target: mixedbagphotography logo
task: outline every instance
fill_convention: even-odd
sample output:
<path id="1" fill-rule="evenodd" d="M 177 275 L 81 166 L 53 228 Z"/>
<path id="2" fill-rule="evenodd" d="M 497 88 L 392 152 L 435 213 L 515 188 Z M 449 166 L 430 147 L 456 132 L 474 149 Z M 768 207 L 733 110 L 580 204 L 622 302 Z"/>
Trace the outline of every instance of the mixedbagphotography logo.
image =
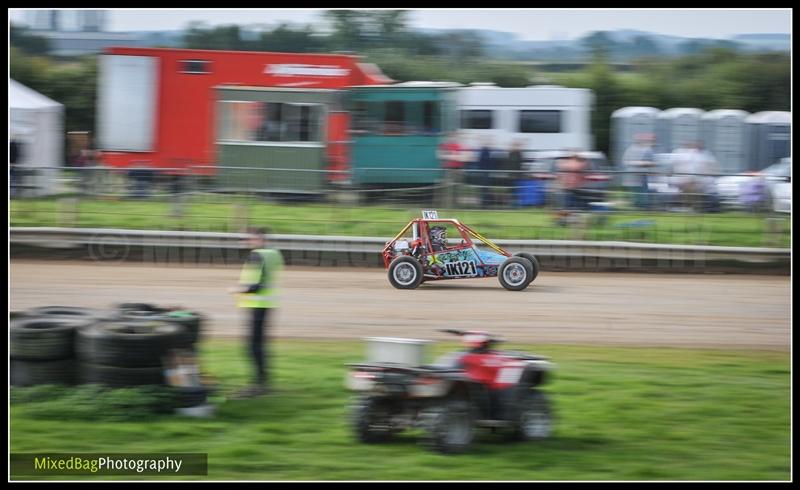
<path id="1" fill-rule="evenodd" d="M 207 475 L 207 454 L 202 453 L 37 453 L 11 453 L 11 475 L 19 477 L 30 476 L 94 475 Z"/>

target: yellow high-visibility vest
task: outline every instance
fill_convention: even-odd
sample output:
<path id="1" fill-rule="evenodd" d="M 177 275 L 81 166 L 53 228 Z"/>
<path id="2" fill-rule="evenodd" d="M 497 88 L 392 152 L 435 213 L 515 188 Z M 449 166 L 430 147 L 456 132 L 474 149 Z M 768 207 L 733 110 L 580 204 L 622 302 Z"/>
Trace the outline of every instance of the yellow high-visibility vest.
<path id="1" fill-rule="evenodd" d="M 260 282 L 261 287 L 253 293 L 241 293 L 238 298 L 238 306 L 246 308 L 276 308 L 278 304 L 277 291 L 274 285 L 278 277 L 278 273 L 282 270 L 284 263 L 282 255 L 278 250 L 270 249 L 257 249 L 252 251 L 260 255 L 262 259 L 260 264 L 254 264 L 249 261 L 244 264 L 240 277 L 240 284 L 249 286 Z"/>

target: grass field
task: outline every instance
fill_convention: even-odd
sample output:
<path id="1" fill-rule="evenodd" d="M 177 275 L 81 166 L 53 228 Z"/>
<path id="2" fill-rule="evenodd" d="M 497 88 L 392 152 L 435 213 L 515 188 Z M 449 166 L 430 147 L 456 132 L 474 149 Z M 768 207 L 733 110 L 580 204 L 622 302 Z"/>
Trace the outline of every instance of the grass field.
<path id="1" fill-rule="evenodd" d="M 78 410 L 57 397 L 48 401 L 16 401 L 25 390 L 13 389 L 10 422 L 10 447 L 12 452 L 208 452 L 209 475 L 196 479 L 261 480 L 788 480 L 790 476 L 790 377 L 788 353 L 751 351 L 747 352 L 677 349 L 508 345 L 552 357 L 557 366 L 556 376 L 546 388 L 558 414 L 554 436 L 545 442 L 511 443 L 487 432 L 479 437 L 471 453 L 453 456 L 435 455 L 417 444 L 418 433 L 411 431 L 384 445 L 367 445 L 354 442 L 345 418 L 349 395 L 343 387 L 346 363 L 361 360 L 363 347 L 359 342 L 283 341 L 274 345 L 276 395 L 246 401 L 214 400 L 220 405 L 213 419 L 197 419 L 173 415 L 148 416 L 135 421 L 113 421 L 113 411 Z M 224 393 L 245 383 L 248 371 L 243 346 L 235 342 L 217 340 L 204 344 L 202 358 L 205 370 L 216 377 Z M 436 345 L 437 353 L 451 350 L 453 345 Z"/>
<path id="2" fill-rule="evenodd" d="M 104 200 L 79 200 L 76 213 L 55 199 L 11 200 L 11 226 L 71 226 L 97 228 L 155 229 L 207 231 L 237 231 L 243 222 L 239 218 L 245 209 L 251 223 L 269 227 L 277 233 L 391 237 L 412 218 L 419 216 L 419 208 L 407 206 L 382 207 L 376 206 L 334 206 L 315 204 L 278 204 L 261 201 L 248 201 L 225 196 L 225 203 L 219 198 L 195 198 L 184 205 L 182 218 L 172 215 L 172 204 L 166 201 Z M 452 211 L 440 209 L 440 217 L 456 217 L 486 236 L 495 239 L 564 239 L 619 240 L 674 244 L 703 244 L 733 246 L 788 246 L 790 239 L 790 224 L 788 216 L 769 221 L 763 216 L 736 212 L 712 214 L 618 212 L 610 215 L 605 223 L 594 223 L 584 229 L 556 226 L 553 211 L 540 209 Z"/>

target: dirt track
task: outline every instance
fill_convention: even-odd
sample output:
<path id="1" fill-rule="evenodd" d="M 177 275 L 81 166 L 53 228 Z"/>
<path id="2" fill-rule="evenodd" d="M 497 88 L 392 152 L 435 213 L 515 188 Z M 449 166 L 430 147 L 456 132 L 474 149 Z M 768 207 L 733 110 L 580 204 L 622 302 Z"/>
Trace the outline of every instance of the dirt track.
<path id="1" fill-rule="evenodd" d="M 516 341 L 547 343 L 604 344 L 750 348 L 788 350 L 790 343 L 790 278 L 770 276 L 700 275 L 661 275 L 594 273 L 543 273 L 525 292 L 504 291 L 496 279 L 470 280 L 426 284 L 411 292 L 392 289 L 382 269 L 287 268 L 282 278 L 282 304 L 272 333 L 278 337 L 357 338 L 368 336 L 398 336 L 435 339 L 445 338 L 432 330 L 439 328 L 480 328 L 498 332 Z M 118 302 L 146 302 L 179 305 L 206 313 L 209 317 L 208 331 L 214 336 L 237 336 L 243 333 L 243 318 L 225 289 L 238 281 L 238 268 L 197 268 L 80 262 L 13 261 L 10 271 L 10 305 L 13 310 L 46 305 L 69 305 L 104 308 Z"/>

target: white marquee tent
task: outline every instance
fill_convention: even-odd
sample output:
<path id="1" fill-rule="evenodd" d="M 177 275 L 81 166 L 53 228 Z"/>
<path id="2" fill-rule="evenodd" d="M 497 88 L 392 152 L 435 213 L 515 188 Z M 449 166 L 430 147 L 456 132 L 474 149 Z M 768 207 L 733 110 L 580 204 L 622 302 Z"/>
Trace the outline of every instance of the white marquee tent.
<path id="1" fill-rule="evenodd" d="M 26 184 L 33 185 L 33 194 L 42 195 L 57 192 L 56 188 L 59 172 L 63 162 L 64 129 L 63 125 L 64 113 L 64 106 L 25 86 L 9 78 L 9 140 L 16 139 L 21 145 L 21 157 L 17 163 L 21 169 L 33 170 L 33 177 L 29 177 Z"/>

